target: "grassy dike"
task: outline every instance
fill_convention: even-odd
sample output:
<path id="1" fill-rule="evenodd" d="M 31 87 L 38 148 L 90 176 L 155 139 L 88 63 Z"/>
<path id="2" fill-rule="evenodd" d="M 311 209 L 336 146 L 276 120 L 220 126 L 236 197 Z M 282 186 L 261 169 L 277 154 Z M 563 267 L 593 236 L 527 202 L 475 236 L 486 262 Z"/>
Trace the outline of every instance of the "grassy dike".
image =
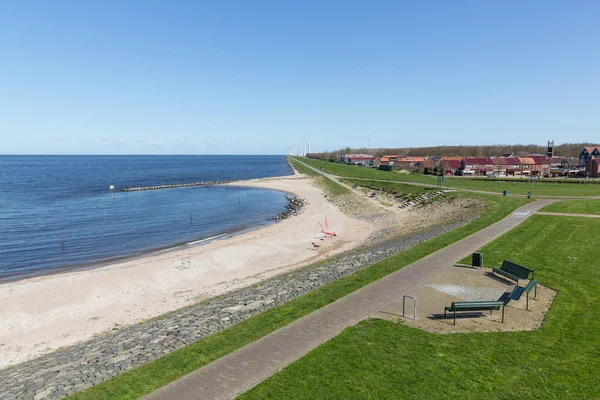
<path id="1" fill-rule="evenodd" d="M 406 174 L 389 171 L 379 171 L 373 168 L 355 166 L 312 159 L 302 158 L 301 161 L 306 164 L 318 169 L 322 167 L 324 172 L 341 177 L 369 179 L 424 184 L 432 186 L 437 186 L 437 176 L 417 174 Z M 444 185 L 448 188 L 488 192 L 501 193 L 506 190 L 511 194 L 527 195 L 532 189 L 532 184 L 525 180 L 517 179 L 513 180 L 477 179 L 458 177 L 446 176 Z M 600 196 L 600 184 L 590 182 L 577 185 L 577 180 L 571 180 L 567 182 L 548 178 L 537 180 L 533 186 L 533 196 L 555 196 L 559 197 L 576 196 Z"/>
<path id="2" fill-rule="evenodd" d="M 366 320 L 350 328 L 241 396 L 242 399 L 284 398 L 289 399 L 319 398 L 338 399 L 372 398 L 391 399 L 449 398 L 456 399 L 598 399 L 600 392 L 600 384 L 597 373 L 600 369 L 600 276 L 596 242 L 589 235 L 600 230 L 600 219 L 592 218 L 534 215 L 517 227 L 479 250 L 483 253 L 486 266 L 500 265 L 503 259 L 509 259 L 534 269 L 536 278 L 541 284 L 559 291 L 540 328 L 534 331 L 442 334 L 433 334 L 405 325 L 377 319 Z"/>
<path id="3" fill-rule="evenodd" d="M 340 185 L 328 178 L 320 174 L 312 169 L 307 167 L 301 163 L 290 157 L 288 159 L 294 167 L 298 172 L 315 178 L 317 183 L 328 195 L 332 196 L 343 194 L 347 194 L 351 192 L 345 187 Z"/>
<path id="4" fill-rule="evenodd" d="M 71 399 L 135 399 L 156 389 L 239 348 L 352 292 L 425 256 L 489 225 L 503 218 L 516 208 L 529 202 L 525 199 L 475 194 L 471 196 L 487 201 L 487 211 L 478 219 L 458 229 L 416 246 L 374 265 L 331 283 L 224 330 L 117 377 L 69 397 Z"/>

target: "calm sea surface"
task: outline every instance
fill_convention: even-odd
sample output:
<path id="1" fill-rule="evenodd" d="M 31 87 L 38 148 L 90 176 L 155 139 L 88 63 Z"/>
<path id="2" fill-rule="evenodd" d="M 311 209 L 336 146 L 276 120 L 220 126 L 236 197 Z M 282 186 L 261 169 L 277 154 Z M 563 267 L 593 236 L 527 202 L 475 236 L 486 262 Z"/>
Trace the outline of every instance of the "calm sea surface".
<path id="1" fill-rule="evenodd" d="M 284 210 L 287 201 L 284 193 L 270 190 L 218 186 L 196 187 L 125 193 L 118 192 L 118 188 L 234 179 L 238 180 L 287 175 L 291 173 L 284 156 L 0 156 L 0 281 L 51 272 L 71 267 L 97 263 L 188 243 L 269 223 L 269 219 Z M 113 195 L 109 193 L 109 185 L 114 185 L 117 190 Z M 64 248 L 60 236 L 64 234 Z"/>

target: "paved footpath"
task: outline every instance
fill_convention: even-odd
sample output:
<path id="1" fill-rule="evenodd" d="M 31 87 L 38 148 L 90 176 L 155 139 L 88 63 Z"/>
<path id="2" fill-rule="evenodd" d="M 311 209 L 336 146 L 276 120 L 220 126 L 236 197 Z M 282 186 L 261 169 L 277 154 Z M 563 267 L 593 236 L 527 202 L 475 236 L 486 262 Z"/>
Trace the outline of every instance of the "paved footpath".
<path id="1" fill-rule="evenodd" d="M 382 311 L 398 305 L 403 295 L 452 263 L 464 258 L 484 245 L 518 225 L 552 200 L 539 200 L 520 208 L 502 220 L 432 254 L 350 294 L 235 351 L 145 396 L 145 400 L 196 399 L 231 399 L 248 390 L 325 342 L 339 334 L 343 330 L 370 316 L 377 316 Z"/>

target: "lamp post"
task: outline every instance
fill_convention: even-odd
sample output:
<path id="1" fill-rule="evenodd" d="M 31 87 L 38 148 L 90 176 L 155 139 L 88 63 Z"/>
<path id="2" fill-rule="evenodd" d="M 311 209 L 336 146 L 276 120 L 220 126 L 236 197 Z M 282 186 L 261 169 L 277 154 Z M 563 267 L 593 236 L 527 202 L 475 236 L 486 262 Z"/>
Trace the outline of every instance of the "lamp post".
<path id="1" fill-rule="evenodd" d="M 531 186 L 531 190 L 530 194 L 532 198 L 533 196 L 534 186 L 535 178 L 536 180 L 535 176 L 530 176 Z"/>

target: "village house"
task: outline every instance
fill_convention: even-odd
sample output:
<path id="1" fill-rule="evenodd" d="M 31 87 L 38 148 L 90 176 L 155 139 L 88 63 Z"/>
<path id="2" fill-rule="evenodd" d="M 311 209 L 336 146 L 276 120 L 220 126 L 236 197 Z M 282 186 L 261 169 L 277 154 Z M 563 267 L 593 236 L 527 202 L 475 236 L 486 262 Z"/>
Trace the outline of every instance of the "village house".
<path id="1" fill-rule="evenodd" d="M 467 175 L 486 176 L 494 171 L 494 164 L 492 159 L 485 157 L 464 157 L 461 162 L 461 169 L 463 175 Z"/>
<path id="2" fill-rule="evenodd" d="M 340 161 L 347 164 L 351 164 L 372 165 L 375 158 L 373 155 L 363 154 L 345 154 L 341 157 Z"/>
<path id="3" fill-rule="evenodd" d="M 422 165 L 424 168 L 424 173 L 427 174 L 435 174 L 438 172 L 439 164 L 435 160 L 430 158 L 430 159 L 425 160 Z"/>
<path id="4" fill-rule="evenodd" d="M 509 161 L 506 158 L 502 157 L 497 157 L 492 159 L 494 165 L 493 169 L 493 173 L 498 177 L 507 176 L 507 165 Z"/>
<path id="5" fill-rule="evenodd" d="M 422 157 L 416 157 L 409 156 L 405 157 L 397 158 L 396 163 L 397 165 L 403 167 L 410 168 L 422 165 L 424 163 L 425 159 Z"/>
<path id="6" fill-rule="evenodd" d="M 461 158 L 457 158 L 451 157 L 447 158 L 443 157 L 442 158 L 441 164 L 445 175 L 456 175 L 457 171 L 461 169 Z"/>
<path id="7" fill-rule="evenodd" d="M 591 161 L 600 157 L 600 153 L 599 146 L 594 147 L 585 147 L 580 154 L 579 159 L 579 163 L 580 171 L 588 176 L 593 176 L 594 170 L 596 164 Z"/>
<path id="8" fill-rule="evenodd" d="M 532 171 L 532 175 L 538 176 L 545 177 L 549 176 L 551 167 L 551 161 L 548 157 L 541 155 L 543 156 L 533 156 L 529 157 L 534 160 L 535 164 Z"/>
<path id="9" fill-rule="evenodd" d="M 506 160 L 506 176 L 511 176 L 515 177 L 517 176 L 521 176 L 521 164 L 519 160 L 519 158 L 512 156 L 508 157 L 503 157 L 504 160 Z"/>
<path id="10" fill-rule="evenodd" d="M 521 175 L 525 176 L 529 176 L 534 175 L 533 171 L 535 170 L 535 166 L 536 164 L 533 158 L 529 157 L 520 157 L 519 159 L 521 170 Z"/>
<path id="11" fill-rule="evenodd" d="M 600 158 L 593 158 L 588 161 L 588 165 L 586 166 L 586 170 L 589 174 L 590 177 L 592 177 L 596 178 L 600 176 Z"/>

